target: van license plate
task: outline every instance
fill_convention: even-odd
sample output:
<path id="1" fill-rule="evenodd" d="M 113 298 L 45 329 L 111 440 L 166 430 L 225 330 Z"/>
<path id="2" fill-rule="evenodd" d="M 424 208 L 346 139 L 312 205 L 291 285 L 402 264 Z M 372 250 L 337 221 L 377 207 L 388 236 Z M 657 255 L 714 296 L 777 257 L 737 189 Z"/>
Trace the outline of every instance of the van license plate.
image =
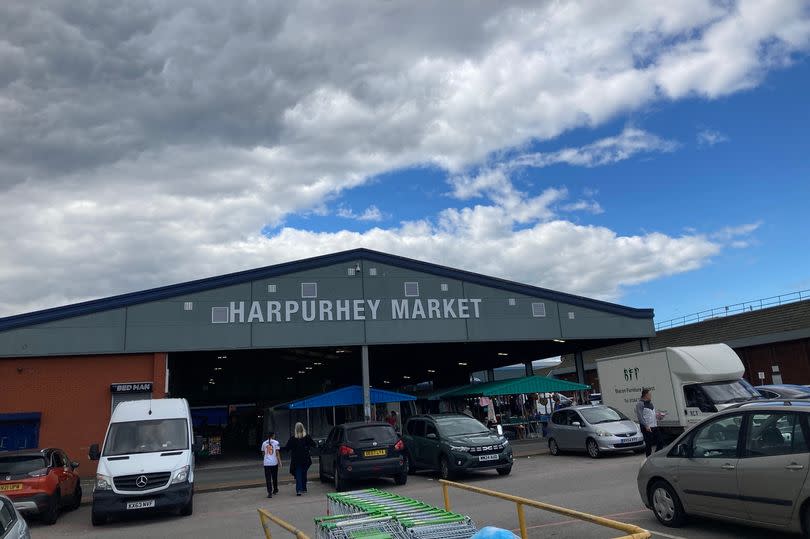
<path id="1" fill-rule="evenodd" d="M 126 507 L 127 510 L 141 509 L 155 507 L 155 500 L 144 500 L 142 501 L 127 502 Z"/>
<path id="2" fill-rule="evenodd" d="M 500 459 L 498 454 L 490 454 L 488 455 L 481 455 L 478 457 L 480 462 L 481 461 L 491 461 Z"/>
<path id="3" fill-rule="evenodd" d="M 22 490 L 23 488 L 23 484 L 21 483 L 13 483 L 9 484 L 0 484 L 0 491 L 7 491 Z"/>
<path id="4" fill-rule="evenodd" d="M 363 453 L 364 457 L 368 457 L 385 456 L 387 455 L 387 450 L 383 449 L 379 449 L 381 450 L 376 450 L 364 451 Z"/>

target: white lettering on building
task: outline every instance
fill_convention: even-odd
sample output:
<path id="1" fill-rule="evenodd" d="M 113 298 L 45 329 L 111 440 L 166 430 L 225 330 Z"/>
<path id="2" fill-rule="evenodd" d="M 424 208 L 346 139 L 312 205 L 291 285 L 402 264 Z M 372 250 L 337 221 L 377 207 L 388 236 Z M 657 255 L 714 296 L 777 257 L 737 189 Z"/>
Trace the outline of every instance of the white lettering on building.
<path id="1" fill-rule="evenodd" d="M 405 298 L 390 300 L 390 311 L 386 313 L 381 307 L 384 303 L 379 299 L 301 300 L 271 301 L 233 301 L 229 302 L 229 323 L 264 323 L 354 321 L 377 320 L 389 318 L 393 320 L 457 319 L 480 318 L 481 298 Z"/>

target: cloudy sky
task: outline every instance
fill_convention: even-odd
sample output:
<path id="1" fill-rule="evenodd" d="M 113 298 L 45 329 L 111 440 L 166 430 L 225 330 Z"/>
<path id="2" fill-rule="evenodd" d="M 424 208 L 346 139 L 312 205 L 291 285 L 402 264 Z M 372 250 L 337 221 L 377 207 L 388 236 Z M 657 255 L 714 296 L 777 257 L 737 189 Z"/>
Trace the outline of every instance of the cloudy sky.
<path id="1" fill-rule="evenodd" d="M 5 0 L 0 11 L 0 317 L 359 247 L 363 247 L 638 307 L 653 307 L 658 321 L 710 307 L 810 288 L 808 249 L 810 174 L 810 9 L 804 1 L 542 2 L 442 2 L 278 2 L 90 1 L 38 2 Z"/>

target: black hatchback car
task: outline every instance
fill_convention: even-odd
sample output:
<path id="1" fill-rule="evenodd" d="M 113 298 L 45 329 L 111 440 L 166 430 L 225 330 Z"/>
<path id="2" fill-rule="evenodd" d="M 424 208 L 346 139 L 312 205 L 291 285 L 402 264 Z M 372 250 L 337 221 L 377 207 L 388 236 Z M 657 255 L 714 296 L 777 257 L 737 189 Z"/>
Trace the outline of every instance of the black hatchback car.
<path id="1" fill-rule="evenodd" d="M 408 470 L 404 443 L 392 427 L 386 423 L 375 423 L 358 422 L 334 426 L 325 441 L 320 444 L 319 477 L 322 482 L 332 480 L 337 491 L 344 490 L 348 481 L 388 476 L 393 478 L 397 485 L 404 485 L 407 481 Z"/>
<path id="2" fill-rule="evenodd" d="M 513 454 L 512 447 L 504 436 L 492 431 L 476 419 L 463 414 L 435 414 L 410 417 L 404 426 L 409 470 L 426 469 L 438 470 L 442 478 L 449 479 L 463 471 L 486 469 L 495 469 L 501 475 L 509 475 L 513 465 Z"/>

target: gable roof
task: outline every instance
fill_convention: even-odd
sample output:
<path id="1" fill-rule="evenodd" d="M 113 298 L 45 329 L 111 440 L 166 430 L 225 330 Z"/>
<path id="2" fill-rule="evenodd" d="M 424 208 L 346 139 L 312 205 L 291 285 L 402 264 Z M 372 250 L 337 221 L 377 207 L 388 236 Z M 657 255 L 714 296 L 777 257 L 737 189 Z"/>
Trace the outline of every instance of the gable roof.
<path id="1" fill-rule="evenodd" d="M 638 309 L 515 282 L 363 248 L 359 248 L 325 255 L 171 285 L 58 307 L 0 318 L 0 331 L 111 310 L 244 283 L 332 265 L 366 260 L 489 287 L 637 319 L 653 319 L 654 309 Z"/>

